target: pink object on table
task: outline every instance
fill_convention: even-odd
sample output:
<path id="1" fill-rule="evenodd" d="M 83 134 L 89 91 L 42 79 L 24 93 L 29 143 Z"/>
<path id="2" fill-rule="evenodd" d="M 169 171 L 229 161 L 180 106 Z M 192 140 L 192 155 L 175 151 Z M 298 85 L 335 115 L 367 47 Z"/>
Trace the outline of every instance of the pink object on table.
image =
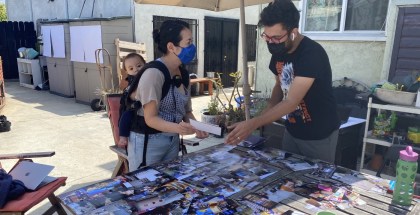
<path id="1" fill-rule="evenodd" d="M 413 151 L 411 146 L 407 146 L 405 150 L 401 150 L 400 153 L 400 159 L 404 160 L 405 161 L 416 162 L 418 159 L 418 155 L 417 153 Z"/>

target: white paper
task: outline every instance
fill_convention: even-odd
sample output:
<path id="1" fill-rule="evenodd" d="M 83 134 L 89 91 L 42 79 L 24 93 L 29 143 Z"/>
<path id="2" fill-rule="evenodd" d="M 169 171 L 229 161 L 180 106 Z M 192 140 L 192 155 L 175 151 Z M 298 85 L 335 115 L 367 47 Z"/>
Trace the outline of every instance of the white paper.
<path id="1" fill-rule="evenodd" d="M 83 43 L 85 62 L 94 63 L 96 63 L 95 52 L 98 49 L 102 49 L 102 47 L 101 26 L 97 25 L 93 26 L 84 26 L 84 28 L 83 35 L 84 35 L 83 39 L 84 39 Z M 102 54 L 100 56 L 100 63 L 103 63 Z"/>
<path id="2" fill-rule="evenodd" d="M 84 62 L 84 58 L 83 37 L 83 26 L 71 26 L 70 29 L 70 40 L 71 50 L 70 48 L 71 54 L 71 61 Z"/>
<path id="3" fill-rule="evenodd" d="M 218 126 L 205 123 L 190 119 L 190 123 L 194 128 L 198 130 L 203 131 L 217 135 L 221 135 L 222 130 L 221 127 Z"/>
<path id="4" fill-rule="evenodd" d="M 65 58 L 65 49 L 64 30 L 64 26 L 62 25 L 58 25 L 56 26 L 50 26 L 51 41 L 52 47 L 52 54 L 54 58 Z"/>
<path id="5" fill-rule="evenodd" d="M 363 123 L 367 120 L 364 119 L 352 117 L 349 117 L 348 121 L 340 126 L 340 129 L 348 127 L 362 123 Z"/>
<path id="6" fill-rule="evenodd" d="M 71 50 L 71 60 L 81 62 L 96 63 L 95 54 L 95 50 L 103 48 L 102 47 L 101 28 L 98 24 L 94 26 L 70 26 Z M 100 62 L 103 62 L 102 56 L 100 56 Z"/>
<path id="7" fill-rule="evenodd" d="M 52 57 L 51 48 L 52 48 L 51 43 L 51 37 L 50 33 L 51 29 L 50 27 L 52 26 L 41 26 L 42 37 L 43 45 L 43 56 Z"/>

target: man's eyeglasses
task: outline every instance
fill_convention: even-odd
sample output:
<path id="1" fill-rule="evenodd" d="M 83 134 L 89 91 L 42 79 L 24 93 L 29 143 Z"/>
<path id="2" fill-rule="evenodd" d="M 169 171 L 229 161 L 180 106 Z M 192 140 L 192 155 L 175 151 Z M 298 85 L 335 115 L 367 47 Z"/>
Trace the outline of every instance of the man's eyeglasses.
<path id="1" fill-rule="evenodd" d="M 271 37 L 267 35 L 263 32 L 260 36 L 262 36 L 260 37 L 266 41 L 266 42 L 279 43 L 280 43 L 283 38 L 287 35 L 289 34 L 287 33 L 282 36 L 271 36 Z"/>

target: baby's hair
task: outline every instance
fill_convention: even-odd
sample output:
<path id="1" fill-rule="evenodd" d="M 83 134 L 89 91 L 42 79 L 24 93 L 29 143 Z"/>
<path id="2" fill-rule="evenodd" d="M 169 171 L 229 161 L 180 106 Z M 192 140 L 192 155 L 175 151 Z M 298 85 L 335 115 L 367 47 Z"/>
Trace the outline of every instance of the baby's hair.
<path id="1" fill-rule="evenodd" d="M 124 71 L 126 71 L 126 67 L 125 63 L 127 59 L 138 57 L 142 62 L 144 64 L 146 63 L 144 59 L 140 54 L 136 53 L 130 53 L 124 57 L 122 63 L 123 61 L 123 63 L 122 67 Z"/>

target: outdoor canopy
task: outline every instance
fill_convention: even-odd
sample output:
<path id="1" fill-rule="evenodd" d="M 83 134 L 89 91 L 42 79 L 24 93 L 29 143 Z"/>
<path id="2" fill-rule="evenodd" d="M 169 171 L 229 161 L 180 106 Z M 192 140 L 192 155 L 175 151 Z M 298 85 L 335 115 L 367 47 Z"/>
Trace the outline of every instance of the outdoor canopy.
<path id="1" fill-rule="evenodd" d="M 241 31 L 242 45 L 242 53 L 243 63 L 242 67 L 243 77 L 243 93 L 245 100 L 245 107 L 246 119 L 249 120 L 250 118 L 250 97 L 251 91 L 250 86 L 248 80 L 247 55 L 246 37 L 245 28 L 245 6 L 248 6 L 268 3 L 274 0 L 133 0 L 139 4 L 149 4 L 162 5 L 175 6 L 195 8 L 204 9 L 214 11 L 220 11 L 232 9 L 236 8 L 240 8 L 240 21 Z"/>

